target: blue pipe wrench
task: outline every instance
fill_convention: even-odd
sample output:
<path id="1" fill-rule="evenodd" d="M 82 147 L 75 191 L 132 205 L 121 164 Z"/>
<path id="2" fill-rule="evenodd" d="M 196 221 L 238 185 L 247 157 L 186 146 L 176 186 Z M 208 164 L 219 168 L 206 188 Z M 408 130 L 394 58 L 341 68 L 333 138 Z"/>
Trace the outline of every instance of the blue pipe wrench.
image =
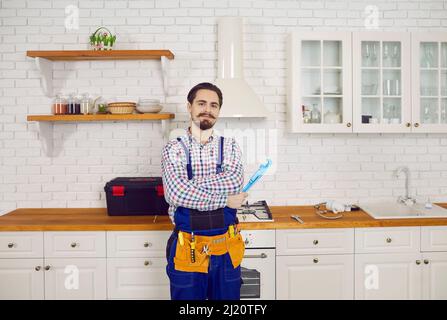
<path id="1" fill-rule="evenodd" d="M 258 170 L 253 174 L 249 181 L 244 187 L 242 190 L 243 192 L 247 192 L 265 173 L 271 165 L 272 163 L 273 162 L 269 159 L 267 159 L 266 163 L 264 163 L 260 165 Z"/>

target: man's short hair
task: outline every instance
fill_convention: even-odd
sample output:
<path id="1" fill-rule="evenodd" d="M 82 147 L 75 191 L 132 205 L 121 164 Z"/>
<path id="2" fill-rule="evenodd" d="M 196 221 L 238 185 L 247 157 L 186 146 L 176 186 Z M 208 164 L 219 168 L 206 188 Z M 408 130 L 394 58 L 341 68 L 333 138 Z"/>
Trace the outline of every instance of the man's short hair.
<path id="1" fill-rule="evenodd" d="M 223 98 L 221 90 L 215 85 L 211 83 L 205 82 L 198 84 L 192 88 L 189 92 L 187 96 L 187 99 L 190 104 L 192 104 L 195 98 L 198 91 L 204 89 L 213 91 L 218 95 L 219 103 L 219 107 L 220 109 L 223 103 Z"/>

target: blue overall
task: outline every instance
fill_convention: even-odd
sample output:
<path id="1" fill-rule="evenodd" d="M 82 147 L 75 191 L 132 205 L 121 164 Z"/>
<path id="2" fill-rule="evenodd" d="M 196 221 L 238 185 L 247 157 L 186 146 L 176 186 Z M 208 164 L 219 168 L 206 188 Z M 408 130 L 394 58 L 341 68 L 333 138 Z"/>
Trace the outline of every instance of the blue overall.
<path id="1" fill-rule="evenodd" d="M 236 210 L 228 207 L 211 211 L 200 211 L 178 206 L 174 214 L 175 230 L 168 241 L 166 251 L 166 255 L 168 262 L 166 269 L 170 280 L 170 285 L 171 299 L 176 300 L 240 300 L 241 276 L 241 267 L 234 268 L 228 253 L 218 256 L 211 255 L 210 257 L 208 273 L 176 271 L 173 262 L 176 251 L 178 231 L 192 232 L 196 235 L 212 236 L 226 233 L 229 226 L 236 223 Z M 219 145 L 218 160 L 216 171 L 219 174 L 222 170 L 224 138 L 220 137 Z M 188 160 L 187 167 L 188 178 L 190 181 L 193 177 L 191 161 L 191 157 L 188 149 L 181 140 L 177 138 L 184 149 Z"/>

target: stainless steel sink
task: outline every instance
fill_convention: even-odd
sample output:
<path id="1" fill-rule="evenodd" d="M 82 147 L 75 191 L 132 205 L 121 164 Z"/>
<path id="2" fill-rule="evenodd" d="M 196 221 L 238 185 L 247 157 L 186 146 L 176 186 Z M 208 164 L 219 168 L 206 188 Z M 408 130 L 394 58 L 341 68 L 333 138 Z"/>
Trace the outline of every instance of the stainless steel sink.
<path id="1" fill-rule="evenodd" d="M 416 203 L 412 205 L 406 205 L 401 203 L 393 202 L 383 202 L 381 203 L 362 203 L 359 205 L 361 209 L 367 213 L 375 219 L 396 219 L 419 218 L 447 218 L 447 209 L 444 208 L 437 205 L 433 204 L 431 209 L 425 208 L 425 204 Z"/>

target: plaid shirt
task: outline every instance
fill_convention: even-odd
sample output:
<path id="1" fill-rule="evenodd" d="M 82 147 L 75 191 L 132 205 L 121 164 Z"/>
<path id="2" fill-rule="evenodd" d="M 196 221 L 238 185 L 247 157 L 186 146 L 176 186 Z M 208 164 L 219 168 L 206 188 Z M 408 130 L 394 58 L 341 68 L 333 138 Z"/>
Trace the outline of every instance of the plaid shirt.
<path id="1" fill-rule="evenodd" d="M 187 158 L 185 152 L 180 142 L 175 139 L 169 141 L 162 151 L 162 174 L 166 200 L 169 204 L 169 214 L 172 221 L 174 214 L 177 207 L 181 206 L 202 211 L 213 210 L 225 207 L 228 194 L 239 194 L 243 181 L 243 168 L 240 149 L 234 138 L 224 138 L 222 172 L 216 175 L 216 167 L 218 159 L 218 150 L 220 137 L 213 133 L 209 138 L 206 144 L 202 144 L 187 130 L 186 134 L 180 137 L 182 141 L 189 150 L 191 156 L 193 179 L 188 180 L 187 169 L 186 170 Z"/>

